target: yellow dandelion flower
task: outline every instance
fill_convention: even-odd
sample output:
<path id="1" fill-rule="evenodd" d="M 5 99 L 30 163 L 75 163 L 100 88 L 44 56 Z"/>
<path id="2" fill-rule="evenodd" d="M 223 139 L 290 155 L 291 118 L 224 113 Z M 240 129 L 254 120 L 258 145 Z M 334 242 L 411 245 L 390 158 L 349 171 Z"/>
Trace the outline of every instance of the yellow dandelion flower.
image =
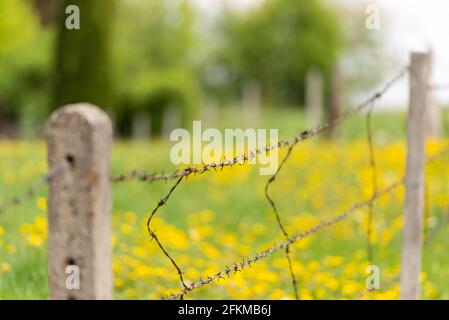
<path id="1" fill-rule="evenodd" d="M 354 295 L 358 291 L 358 287 L 356 283 L 352 281 L 350 281 L 348 282 L 343 284 L 342 289 L 342 294 L 347 297 L 350 296 Z"/>
<path id="2" fill-rule="evenodd" d="M 33 232 L 33 226 L 34 225 L 27 223 L 20 225 L 19 232 L 23 235 L 25 235 L 29 233 Z"/>
<path id="3" fill-rule="evenodd" d="M 146 250 L 142 247 L 134 247 L 132 251 L 134 255 L 141 258 L 145 256 L 146 254 Z"/>
<path id="4" fill-rule="evenodd" d="M 46 217 L 36 217 L 35 220 L 35 226 L 38 231 L 44 235 L 48 234 L 47 233 L 47 221 Z"/>
<path id="5" fill-rule="evenodd" d="M 124 214 L 125 221 L 126 220 L 129 224 L 133 224 L 136 223 L 137 219 L 137 216 L 135 212 L 129 211 Z"/>
<path id="6" fill-rule="evenodd" d="M 323 264 L 326 266 L 333 267 L 340 266 L 343 262 L 343 257 L 339 256 L 328 256 L 324 259 Z"/>
<path id="7" fill-rule="evenodd" d="M 6 252 L 10 254 L 14 254 L 16 252 L 16 248 L 15 245 L 11 244 L 8 244 L 5 248 Z"/>
<path id="8" fill-rule="evenodd" d="M 38 208 L 44 211 L 48 210 L 47 209 L 47 199 L 44 197 L 39 197 L 37 200 L 37 204 Z"/>
<path id="9" fill-rule="evenodd" d="M 304 300 L 313 300 L 313 296 L 310 290 L 311 289 L 305 288 L 301 288 L 299 294 L 301 299 Z"/>
<path id="10" fill-rule="evenodd" d="M 36 247 L 38 247 L 42 246 L 44 242 L 44 238 L 38 234 L 36 233 L 30 233 L 26 238 L 27 241 L 29 245 Z"/>
<path id="11" fill-rule="evenodd" d="M 12 268 L 10 264 L 8 263 L 1 263 L 0 266 L 0 270 L 4 272 L 8 272 L 12 270 Z"/>
<path id="12" fill-rule="evenodd" d="M 320 263 L 319 262 L 315 260 L 312 260 L 307 263 L 307 268 L 310 272 L 314 272 L 318 271 L 320 267 Z"/>
<path id="13" fill-rule="evenodd" d="M 133 231 L 132 228 L 132 226 L 128 224 L 122 224 L 120 227 L 120 231 L 125 235 L 131 235 Z"/>
<path id="14" fill-rule="evenodd" d="M 116 288 L 117 287 L 119 288 L 124 286 L 125 281 L 123 279 L 119 278 L 118 278 L 114 280 L 114 284 Z"/>

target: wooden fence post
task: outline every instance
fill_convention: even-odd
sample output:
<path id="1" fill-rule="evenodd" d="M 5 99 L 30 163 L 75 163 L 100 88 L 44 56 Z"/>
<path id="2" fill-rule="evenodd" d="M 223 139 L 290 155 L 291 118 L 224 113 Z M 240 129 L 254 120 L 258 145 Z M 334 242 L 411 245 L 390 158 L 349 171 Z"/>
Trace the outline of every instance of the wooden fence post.
<path id="1" fill-rule="evenodd" d="M 306 92 L 305 96 L 306 106 L 306 113 L 307 127 L 312 127 L 316 126 L 321 123 L 322 118 L 323 106 L 323 80 L 321 70 L 314 68 L 307 71 L 306 78 Z"/>
<path id="2" fill-rule="evenodd" d="M 331 82 L 330 95 L 328 113 L 328 121 L 334 119 L 341 114 L 343 107 L 343 78 L 341 72 L 339 62 L 332 68 Z M 329 130 L 329 134 L 330 138 L 337 138 L 339 134 L 339 126 L 331 126 Z"/>
<path id="3" fill-rule="evenodd" d="M 419 283 L 419 275 L 421 270 L 422 236 L 422 226 L 424 199 L 425 146 L 426 124 L 426 109 L 428 84 L 429 62 L 428 54 L 424 53 L 412 53 L 411 58 L 410 77 L 409 108 L 408 117 L 407 148 L 404 217 L 403 246 L 401 260 L 401 277 L 400 298 L 409 300 L 414 299 L 419 299 L 420 292 Z"/>
<path id="4" fill-rule="evenodd" d="M 97 107 L 87 104 L 77 104 L 63 107 L 52 114 L 47 129 L 49 171 L 65 164 L 65 169 L 49 182 L 49 244 L 48 249 L 49 285 L 50 299 L 112 299 L 112 278 L 111 215 L 111 198 L 109 172 L 109 157 L 112 140 L 112 125 L 108 116 Z"/>

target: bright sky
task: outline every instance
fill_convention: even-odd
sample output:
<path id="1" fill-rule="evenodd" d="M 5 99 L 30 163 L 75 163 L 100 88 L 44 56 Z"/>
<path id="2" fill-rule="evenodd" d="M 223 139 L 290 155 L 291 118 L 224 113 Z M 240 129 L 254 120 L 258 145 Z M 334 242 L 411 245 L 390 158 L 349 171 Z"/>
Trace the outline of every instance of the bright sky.
<path id="1" fill-rule="evenodd" d="M 449 0 L 337 0 L 358 6 L 364 11 L 364 4 L 379 5 L 381 29 L 383 23 L 388 24 L 391 31 L 387 39 L 395 54 L 404 66 L 408 62 L 410 51 L 415 50 L 423 51 L 430 46 L 434 51 L 434 73 L 432 82 L 437 84 L 441 83 L 449 84 Z M 192 0 L 207 13 L 217 13 L 225 2 L 237 8 L 245 8 L 257 4 L 262 0 Z M 386 106 L 394 104 L 406 105 L 407 101 L 407 81 L 402 82 L 384 98 L 382 105 Z M 445 103 L 449 103 L 449 90 L 436 92 L 434 97 L 438 100 Z M 331 0 L 335 5 L 335 0 Z M 392 69 L 392 74 L 396 72 Z"/>

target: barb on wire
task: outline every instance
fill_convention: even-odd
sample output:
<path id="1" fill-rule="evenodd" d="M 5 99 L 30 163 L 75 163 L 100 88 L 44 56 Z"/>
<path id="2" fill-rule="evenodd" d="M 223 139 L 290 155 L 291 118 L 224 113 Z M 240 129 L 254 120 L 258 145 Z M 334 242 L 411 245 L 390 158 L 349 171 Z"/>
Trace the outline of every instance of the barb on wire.
<path id="1" fill-rule="evenodd" d="M 183 274 L 182 270 L 171 255 L 167 251 L 164 247 L 154 231 L 151 228 L 151 222 L 153 218 L 161 207 L 165 205 L 170 197 L 182 181 L 184 177 L 180 177 L 176 182 L 171 188 L 165 197 L 160 200 L 157 205 L 153 210 L 147 221 L 147 229 L 151 238 L 154 239 L 161 250 L 164 254 L 170 261 L 176 270 L 179 276 L 182 285 L 186 288 L 187 286 L 184 281 Z"/>
<path id="2" fill-rule="evenodd" d="M 138 172 L 137 170 L 133 170 L 132 172 L 127 175 L 123 175 L 123 174 L 115 176 L 111 176 L 111 181 L 115 183 L 128 181 L 133 180 L 134 180 L 151 183 L 155 181 L 163 181 L 167 182 L 167 181 L 182 177 L 184 173 L 180 173 L 179 170 L 169 174 L 155 174 L 157 173 L 148 174 L 144 172 Z"/>
<path id="3" fill-rule="evenodd" d="M 404 76 L 409 67 L 406 67 L 395 77 L 384 86 L 381 90 L 377 92 L 363 103 L 352 109 L 347 110 L 324 124 L 319 125 L 312 129 L 305 131 L 289 140 L 283 140 L 274 145 L 267 145 L 252 151 L 246 154 L 239 155 L 230 160 L 224 160 L 216 163 L 206 164 L 199 168 L 189 167 L 180 172 L 176 172 L 166 175 L 148 175 L 144 173 L 139 174 L 135 171 L 128 175 L 122 175 L 115 177 L 111 177 L 112 181 L 117 182 L 138 179 L 144 181 L 168 180 L 177 178 L 178 180 L 163 199 L 161 199 L 150 215 L 147 221 L 147 229 L 152 239 L 156 241 L 161 250 L 170 261 L 177 271 L 184 290 L 176 296 L 182 299 L 186 293 L 190 291 L 184 280 L 182 271 L 171 255 L 166 250 L 151 227 L 151 221 L 160 208 L 165 205 L 172 194 L 183 179 L 188 177 L 193 174 L 202 174 L 209 171 L 218 169 L 239 164 L 240 165 L 253 159 L 263 152 L 267 153 L 272 150 L 278 148 L 289 147 L 287 154 L 282 161 L 275 174 L 270 178 L 265 187 L 265 195 L 271 206 L 275 214 L 279 226 L 287 241 L 280 247 L 285 249 L 296 297 L 298 298 L 296 279 L 293 271 L 292 262 L 289 249 L 290 244 L 298 240 L 303 237 L 290 238 L 283 225 L 278 211 L 276 205 L 269 195 L 268 191 L 271 183 L 275 180 L 277 175 L 288 159 L 293 149 L 298 142 L 306 140 L 315 136 L 334 126 L 356 113 L 368 107 L 384 95 L 394 83 Z M 207 280 L 200 280 L 200 283 L 211 282 L 215 279 L 220 279 L 225 275 L 229 275 L 229 273 L 219 273 L 213 277 L 208 277 Z M 235 272 L 240 271 L 246 266 L 259 259 L 258 257 L 255 261 L 247 260 L 242 262 L 240 269 L 238 264 L 235 264 Z M 320 226 L 317 231 L 324 227 Z M 324 226 L 328 226 L 325 222 Z"/>
<path id="4" fill-rule="evenodd" d="M 379 90 L 362 103 L 353 108 L 347 110 L 338 115 L 334 118 L 313 128 L 306 130 L 290 139 L 281 140 L 276 144 L 263 146 L 245 154 L 235 156 L 233 159 L 227 160 L 225 159 L 221 161 L 213 163 L 205 164 L 199 167 L 188 167 L 180 171 L 176 171 L 172 173 L 159 175 L 155 174 L 138 173 L 136 169 L 129 174 L 110 177 L 113 182 L 123 182 L 133 180 L 137 180 L 149 182 L 164 180 L 163 181 L 176 179 L 182 177 L 187 177 L 191 175 L 198 175 L 211 171 L 222 170 L 226 167 L 230 167 L 250 161 L 257 157 L 257 155 L 277 149 L 281 149 L 311 138 L 320 134 L 338 124 L 357 113 L 369 107 L 374 102 L 378 100 L 397 82 L 407 73 L 410 67 L 406 66 Z"/>
<path id="5" fill-rule="evenodd" d="M 249 258 L 243 259 L 242 262 L 230 264 L 232 267 L 227 266 L 224 270 L 218 272 L 212 276 L 201 277 L 200 279 L 187 285 L 183 284 L 183 289 L 176 293 L 167 296 L 166 299 L 175 299 L 183 297 L 187 294 L 195 290 L 203 287 L 221 279 L 229 278 L 230 276 L 239 272 L 245 270 L 253 264 L 273 254 L 278 251 L 283 249 L 300 240 L 308 237 L 339 222 L 347 217 L 352 213 L 360 209 L 368 207 L 383 195 L 391 192 L 397 188 L 403 185 L 405 181 L 405 176 L 403 178 L 391 184 L 384 188 L 379 190 L 370 198 L 356 203 L 342 213 L 320 223 L 304 232 L 291 237 L 287 240 Z M 431 156 L 427 157 L 426 162 L 432 162 L 449 152 L 449 146 Z"/>
<path id="6" fill-rule="evenodd" d="M 6 200 L 3 204 L 0 205 L 0 214 L 7 213 L 5 212 L 14 207 L 18 206 L 25 202 L 26 200 L 31 198 L 35 196 L 35 195 L 42 186 L 46 184 L 63 171 L 66 167 L 66 163 L 61 163 L 60 165 L 55 167 L 52 171 L 42 176 L 24 192 L 11 198 Z"/>
<path id="7" fill-rule="evenodd" d="M 369 157 L 369 161 L 371 170 L 372 190 L 372 195 L 376 194 L 378 189 L 377 168 L 375 156 L 374 151 L 373 139 L 372 128 L 372 113 L 374 106 L 374 102 L 368 109 L 366 116 L 366 129 Z M 373 229 L 374 203 L 371 203 L 368 207 L 367 232 L 367 255 L 368 261 L 373 262 L 373 243 L 372 239 Z"/>
<path id="8" fill-rule="evenodd" d="M 255 263 L 292 244 L 300 240 L 308 237 L 322 230 L 339 222 L 347 217 L 353 212 L 368 206 L 372 202 L 376 201 L 381 196 L 392 191 L 402 185 L 405 179 L 400 180 L 391 184 L 380 191 L 368 200 L 364 200 L 354 204 L 344 212 L 320 223 L 304 232 L 291 237 L 287 240 L 249 258 L 244 259 L 239 263 L 233 263 L 231 268 L 228 266 L 223 270 L 212 276 L 208 276 L 190 284 L 189 286 L 185 286 L 182 290 L 166 297 L 168 299 L 176 299 L 192 291 L 200 288 L 212 283 L 217 280 L 224 278 L 243 270 Z"/>
<path id="9" fill-rule="evenodd" d="M 289 146 L 287 153 L 282 160 L 276 171 L 267 182 L 265 186 L 265 191 L 264 189 L 266 199 L 268 200 L 275 215 L 276 220 L 280 229 L 284 236 L 286 240 L 290 239 L 289 235 L 286 230 L 281 220 L 281 218 L 276 205 L 272 198 L 270 197 L 269 193 L 269 189 L 270 185 L 274 182 L 280 171 L 281 171 L 291 154 L 298 141 L 296 141 Z M 296 277 L 293 269 L 292 260 L 290 254 L 290 245 L 286 245 L 285 249 L 286 257 L 288 262 L 289 268 L 292 284 L 293 289 L 296 300 L 300 300 L 299 299 L 297 284 Z"/>

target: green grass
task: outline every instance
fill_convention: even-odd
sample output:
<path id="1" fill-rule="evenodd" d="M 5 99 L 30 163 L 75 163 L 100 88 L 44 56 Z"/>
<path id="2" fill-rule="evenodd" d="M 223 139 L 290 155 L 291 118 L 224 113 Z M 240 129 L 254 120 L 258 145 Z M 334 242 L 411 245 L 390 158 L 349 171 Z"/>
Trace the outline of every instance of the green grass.
<path id="1" fill-rule="evenodd" d="M 186 269 L 192 268 L 201 273 L 209 268 L 218 271 L 231 261 L 237 261 L 283 239 L 263 192 L 267 177 L 257 175 L 257 170 L 241 171 L 237 168 L 221 173 L 192 178 L 189 182 L 181 184 L 173 198 L 159 213 L 164 225 L 173 225 L 179 233 L 188 236 L 190 230 L 210 226 L 214 231 L 199 242 L 191 240 L 187 249 L 169 248 Z M 362 114 L 346 122 L 341 129 L 341 138 L 335 142 L 316 139 L 299 146 L 271 189 L 283 219 L 292 233 L 302 230 L 302 217 L 306 220 L 313 216 L 323 219 L 334 215 L 366 195 L 362 187 L 361 177 L 369 176 L 369 165 L 365 133 L 365 118 Z M 115 287 L 115 297 L 145 299 L 154 291 L 160 298 L 167 290 L 179 287 L 171 265 L 149 242 L 144 226 L 146 218 L 162 196 L 169 190 L 171 183 L 154 183 L 128 182 L 113 185 L 113 229 L 118 243 L 114 248 L 114 258 L 123 270 L 115 272 L 115 277 L 124 280 L 125 285 Z M 46 247 L 31 247 L 19 231 L 21 224 L 32 223 L 35 216 L 45 216 L 45 212 L 37 207 L 36 199 L 30 199 L 0 215 L 0 225 L 5 229 L 0 250 L 0 263 L 9 263 L 13 270 L 0 273 L 0 299 L 44 299 L 48 298 Z M 319 298 L 319 289 L 325 285 L 316 282 L 309 261 L 317 261 L 320 265 L 315 274 L 330 274 L 342 284 L 336 292 L 326 291 L 325 298 L 348 298 L 341 289 L 349 279 L 363 285 L 365 274 L 359 272 L 349 276 L 344 274 L 344 269 L 352 260 L 361 265 L 365 257 L 356 257 L 356 253 L 365 252 L 366 244 L 362 210 L 337 227 L 312 237 L 305 248 L 293 246 L 293 253 L 300 275 L 300 287 L 310 290 L 313 297 Z M 0 142 L 0 198 L 0 202 L 22 192 L 45 171 L 45 146 L 43 142 Z M 292 294 L 287 269 L 276 265 L 285 255 L 280 252 L 253 268 L 250 275 L 237 275 L 244 285 L 234 287 L 230 284 L 222 282 L 193 294 L 191 298 L 269 298 L 279 289 L 286 294 Z M 176 168 L 169 161 L 170 144 L 163 139 L 144 142 L 119 141 L 115 143 L 112 156 L 112 174 L 126 173 L 135 168 L 149 172 L 171 171 Z M 375 113 L 373 123 L 377 158 L 382 181 L 401 176 L 403 168 L 394 163 L 396 156 L 403 165 L 403 141 L 405 134 L 405 116 L 401 113 Z M 437 290 L 436 298 L 449 299 L 449 260 L 445 238 L 449 229 L 445 226 L 424 253 L 424 267 L 428 280 Z M 266 110 L 260 124 L 260 128 L 279 128 L 279 138 L 287 138 L 306 129 L 301 112 L 288 110 Z M 445 165 L 429 167 L 430 213 L 438 225 L 445 210 L 443 198 L 448 187 Z M 401 238 L 400 231 L 395 231 L 393 238 L 386 246 L 379 241 L 375 243 L 375 263 L 385 270 L 385 278 L 392 275 L 399 262 Z M 380 233 L 387 229 L 402 213 L 402 198 L 398 193 L 375 207 L 375 221 Z M 126 255 L 138 260 L 138 266 L 161 267 L 167 269 L 167 276 L 144 276 L 133 279 L 133 268 L 125 263 Z M 243 122 L 231 108 L 220 114 L 220 129 L 243 127 Z M 261 281 L 255 276 L 258 272 L 262 274 L 273 272 L 280 277 L 267 288 L 246 292 L 242 288 L 254 286 Z M 192 226 L 195 214 L 204 210 L 214 211 L 213 221 L 198 221 Z M 321 265 L 326 256 L 342 256 L 344 264 L 335 267 Z M 208 243 L 219 251 L 220 255 L 214 259 L 205 256 L 202 243 Z M 229 246 L 217 239 L 226 234 L 234 235 L 239 244 Z M 128 211 L 136 212 L 137 220 L 134 224 L 124 218 Z M 147 254 L 139 258 L 133 252 L 137 248 L 150 248 Z M 266 228 L 261 234 L 249 235 L 258 224 Z M 131 226 L 132 233 L 127 235 L 122 232 L 123 223 Z M 16 252 L 12 254 L 5 252 L 8 244 L 16 246 Z M 46 188 L 39 190 L 37 197 L 46 197 Z M 168 241 L 167 236 L 159 235 L 162 241 Z M 449 116 L 444 113 L 445 125 Z M 305 297 L 308 290 L 303 290 L 301 294 Z"/>

